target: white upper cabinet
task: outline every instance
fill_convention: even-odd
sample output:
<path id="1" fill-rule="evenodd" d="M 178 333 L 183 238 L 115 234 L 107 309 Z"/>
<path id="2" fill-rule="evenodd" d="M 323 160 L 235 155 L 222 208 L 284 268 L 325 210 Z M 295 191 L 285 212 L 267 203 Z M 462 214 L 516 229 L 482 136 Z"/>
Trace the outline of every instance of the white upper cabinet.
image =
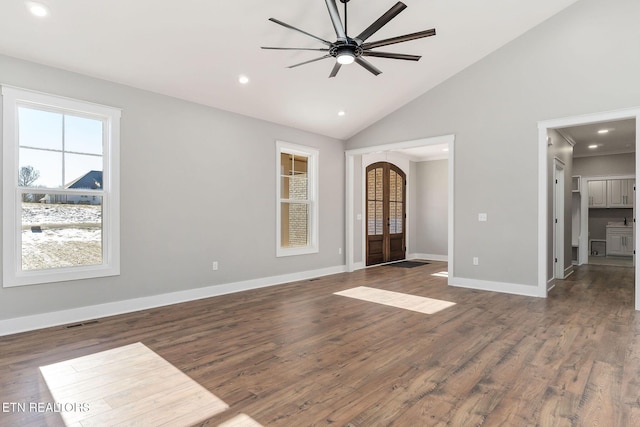
<path id="1" fill-rule="evenodd" d="M 615 208 L 633 208 L 634 192 L 633 188 L 635 183 L 635 179 L 616 179 L 607 181 L 607 191 L 608 207 Z"/>
<path id="2" fill-rule="evenodd" d="M 608 180 L 592 180 L 588 181 L 588 198 L 590 208 L 632 208 L 634 203 L 634 191 L 635 179 L 610 179 Z"/>
<path id="3" fill-rule="evenodd" d="M 607 208 L 607 180 L 589 180 L 588 182 L 588 186 L 589 208 Z"/>

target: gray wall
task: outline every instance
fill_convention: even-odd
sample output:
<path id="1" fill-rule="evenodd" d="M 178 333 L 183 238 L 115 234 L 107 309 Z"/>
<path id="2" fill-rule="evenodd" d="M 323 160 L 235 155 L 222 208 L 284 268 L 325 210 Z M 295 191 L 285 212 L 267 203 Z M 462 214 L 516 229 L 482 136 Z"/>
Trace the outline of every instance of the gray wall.
<path id="1" fill-rule="evenodd" d="M 337 253 L 344 245 L 344 142 L 100 80 L 7 57 L 0 55 L 0 83 L 51 93 L 122 108 L 121 137 L 121 275 L 117 277 L 0 289 L 0 319 L 5 319 L 208 286 L 344 265 L 344 256 Z M 320 152 L 320 252 L 316 254 L 279 258 L 275 257 L 275 143 L 277 139 L 318 148 Z M 211 261 L 219 261 L 220 271 L 211 271 Z"/>
<path id="2" fill-rule="evenodd" d="M 411 227 L 413 231 L 410 242 L 409 253 L 415 253 L 433 255 L 447 256 L 448 242 L 448 160 L 438 160 L 412 163 L 412 170 L 413 184 L 415 191 L 414 198 L 409 200 L 415 208 L 413 212 L 415 224 Z"/>
<path id="3" fill-rule="evenodd" d="M 351 138 L 346 144 L 349 149 L 455 133 L 454 246 L 454 277 L 537 286 L 538 236 L 537 222 L 538 168 L 538 138 L 537 125 L 539 121 L 632 107 L 640 105 L 640 87 L 637 83 L 640 70 L 640 28 L 636 22 L 640 12 L 640 2 L 636 0 L 581 0 L 562 12 Z M 488 212 L 488 222 L 480 223 L 477 218 L 479 212 Z M 471 265 L 473 256 L 480 257 L 480 266 Z"/>
<path id="4" fill-rule="evenodd" d="M 585 177 L 596 176 L 623 175 L 635 175 L 635 153 L 622 154 L 599 156 L 595 156 L 575 158 L 573 162 L 573 175 L 577 175 Z"/>

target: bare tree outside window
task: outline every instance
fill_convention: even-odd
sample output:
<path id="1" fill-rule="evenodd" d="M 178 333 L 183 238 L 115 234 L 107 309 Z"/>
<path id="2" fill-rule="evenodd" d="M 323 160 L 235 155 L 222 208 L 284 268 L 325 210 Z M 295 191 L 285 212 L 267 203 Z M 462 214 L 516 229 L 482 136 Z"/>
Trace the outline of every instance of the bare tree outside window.
<path id="1" fill-rule="evenodd" d="M 38 180 L 40 176 L 40 172 L 32 166 L 28 165 L 20 168 L 18 179 L 18 186 L 25 187 L 29 187 Z M 29 194 L 23 194 L 23 202 L 31 202 L 35 200 L 29 200 L 30 196 L 32 199 L 33 195 Z"/>
<path id="2" fill-rule="evenodd" d="M 27 187 L 32 185 L 35 181 L 39 179 L 41 173 L 32 166 L 24 166 L 20 168 L 18 180 L 18 185 L 23 187 Z"/>

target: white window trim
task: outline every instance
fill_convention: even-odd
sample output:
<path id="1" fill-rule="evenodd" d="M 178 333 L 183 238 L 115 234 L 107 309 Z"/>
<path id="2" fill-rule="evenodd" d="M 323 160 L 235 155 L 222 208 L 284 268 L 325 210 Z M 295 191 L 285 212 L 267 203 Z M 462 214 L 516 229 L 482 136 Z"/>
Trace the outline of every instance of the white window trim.
<path id="1" fill-rule="evenodd" d="M 9 287 L 92 278 L 119 275 L 120 271 L 120 208 L 119 155 L 121 110 L 115 108 L 48 94 L 3 85 L 1 87 L 2 101 L 3 181 L 3 287 Z M 98 195 L 103 197 L 103 215 L 102 219 L 103 239 L 103 262 L 99 265 L 58 268 L 54 269 L 22 271 L 21 264 L 18 232 L 21 209 L 20 194 L 17 183 L 19 163 L 18 124 L 17 108 L 21 105 L 29 105 L 48 108 L 58 111 L 99 118 L 105 122 L 103 156 L 107 159 L 103 174 L 103 190 Z M 60 189 L 59 194 L 72 192 Z"/>
<path id="2" fill-rule="evenodd" d="M 280 141 L 276 141 L 276 256 L 281 257 L 317 253 L 319 252 L 319 178 L 319 150 L 309 147 Z M 308 169 L 309 195 L 308 199 L 309 209 L 309 243 L 307 246 L 294 248 L 282 247 L 281 234 L 281 153 L 296 154 L 308 157 Z"/>

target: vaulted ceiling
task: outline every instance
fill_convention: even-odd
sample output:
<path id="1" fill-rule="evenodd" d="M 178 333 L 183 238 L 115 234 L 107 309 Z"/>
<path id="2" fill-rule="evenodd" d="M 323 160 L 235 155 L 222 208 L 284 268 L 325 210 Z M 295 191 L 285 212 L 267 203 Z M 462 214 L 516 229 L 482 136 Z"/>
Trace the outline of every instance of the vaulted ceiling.
<path id="1" fill-rule="evenodd" d="M 436 36 L 385 47 L 378 50 L 423 56 L 419 62 L 374 58 L 367 59 L 383 72 L 375 76 L 356 64 L 343 66 L 336 78 L 328 78 L 335 59 L 329 58 L 291 69 L 286 66 L 319 57 L 322 52 L 261 50 L 260 46 L 306 47 L 324 47 L 312 38 L 269 21 L 272 17 L 330 41 L 336 38 L 325 0 L 235 0 L 231 1 L 175 0 L 38 0 L 49 9 L 49 15 L 40 19 L 30 14 L 24 0 L 3 0 L 0 4 L 0 53 L 171 96 L 340 139 L 346 139 L 467 67 L 578 0 L 403 0 L 408 7 L 368 40 L 373 41 L 433 28 L 438 32 Z M 348 35 L 356 35 L 394 5 L 396 0 L 351 0 L 348 4 Z M 250 82 L 244 85 L 238 82 L 239 75 L 246 75 Z M 344 5 L 336 1 L 341 14 Z"/>

